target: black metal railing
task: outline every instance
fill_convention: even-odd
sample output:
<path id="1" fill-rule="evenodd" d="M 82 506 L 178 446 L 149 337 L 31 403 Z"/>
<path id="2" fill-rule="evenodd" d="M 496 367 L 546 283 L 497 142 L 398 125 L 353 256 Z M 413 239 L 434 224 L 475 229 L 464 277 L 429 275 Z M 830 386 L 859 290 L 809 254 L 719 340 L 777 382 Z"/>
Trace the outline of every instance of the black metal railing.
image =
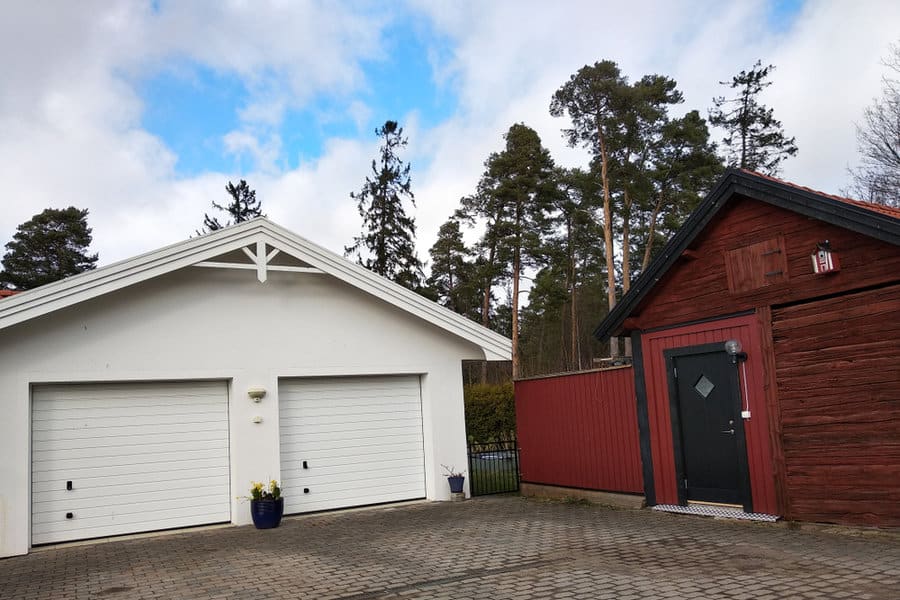
<path id="1" fill-rule="evenodd" d="M 470 481 L 470 491 L 472 496 L 506 493 L 519 491 L 519 452 L 516 439 L 483 443 L 469 443 L 468 448 L 468 462 Z"/>

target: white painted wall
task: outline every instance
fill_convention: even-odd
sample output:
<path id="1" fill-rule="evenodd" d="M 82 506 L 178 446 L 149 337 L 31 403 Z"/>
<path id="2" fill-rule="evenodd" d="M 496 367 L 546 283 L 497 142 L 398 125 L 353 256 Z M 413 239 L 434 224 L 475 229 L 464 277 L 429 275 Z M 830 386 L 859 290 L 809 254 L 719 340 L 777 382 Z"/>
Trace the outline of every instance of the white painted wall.
<path id="1" fill-rule="evenodd" d="M 229 382 L 230 441 L 232 496 L 247 495 L 250 481 L 279 477 L 278 384 L 279 377 L 405 373 L 421 375 L 426 465 L 426 492 L 429 500 L 449 499 L 449 491 L 440 464 L 466 465 L 465 431 L 460 360 L 484 358 L 480 348 L 328 276 L 270 272 L 268 282 L 260 285 L 252 271 L 187 268 L 0 331 L 0 557 L 27 553 L 30 543 L 30 384 L 51 382 L 221 379 Z M 251 523 L 248 503 L 232 501 L 232 521 L 239 524 Z M 269 392 L 259 405 L 247 398 L 247 388 L 262 386 Z M 264 419 L 259 425 L 251 421 L 256 414 Z"/>

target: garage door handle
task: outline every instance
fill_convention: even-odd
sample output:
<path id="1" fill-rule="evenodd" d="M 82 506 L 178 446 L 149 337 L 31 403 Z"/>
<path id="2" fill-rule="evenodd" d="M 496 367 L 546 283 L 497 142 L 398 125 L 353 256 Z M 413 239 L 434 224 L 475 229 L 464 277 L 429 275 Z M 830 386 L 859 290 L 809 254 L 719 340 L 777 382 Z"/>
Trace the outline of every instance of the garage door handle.
<path id="1" fill-rule="evenodd" d="M 308 461 L 304 461 L 306 460 L 302 461 L 302 467 L 303 469 L 307 469 L 309 468 L 307 462 Z"/>
<path id="2" fill-rule="evenodd" d="M 67 481 L 66 485 L 66 489 L 67 491 L 71 491 L 73 490 L 73 486 L 72 481 Z"/>
<path id="3" fill-rule="evenodd" d="M 66 519 L 72 519 L 74 518 L 74 514 L 72 512 L 68 512 L 67 514 L 66 512 Z"/>
<path id="4" fill-rule="evenodd" d="M 303 492 L 305 493 L 303 494 L 308 494 L 310 490 L 308 489 L 310 488 L 304 488 Z"/>

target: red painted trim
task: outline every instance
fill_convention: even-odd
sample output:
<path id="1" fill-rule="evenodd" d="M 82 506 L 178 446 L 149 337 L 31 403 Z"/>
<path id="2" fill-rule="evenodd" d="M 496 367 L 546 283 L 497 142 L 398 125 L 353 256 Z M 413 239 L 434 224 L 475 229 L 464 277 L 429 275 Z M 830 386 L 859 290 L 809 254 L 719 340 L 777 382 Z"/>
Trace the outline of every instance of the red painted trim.
<path id="1" fill-rule="evenodd" d="M 738 339 L 749 356 L 746 362 L 747 384 L 751 418 L 744 423 L 745 429 L 753 505 L 756 512 L 778 514 L 773 473 L 768 411 L 765 395 L 762 345 L 760 341 L 757 316 L 753 314 L 642 334 L 643 358 L 647 391 L 647 399 L 656 500 L 660 504 L 678 504 L 678 495 L 675 477 L 675 466 L 667 375 L 663 350 Z M 747 398 L 743 398 L 743 372 L 741 372 L 741 395 L 746 406 Z"/>

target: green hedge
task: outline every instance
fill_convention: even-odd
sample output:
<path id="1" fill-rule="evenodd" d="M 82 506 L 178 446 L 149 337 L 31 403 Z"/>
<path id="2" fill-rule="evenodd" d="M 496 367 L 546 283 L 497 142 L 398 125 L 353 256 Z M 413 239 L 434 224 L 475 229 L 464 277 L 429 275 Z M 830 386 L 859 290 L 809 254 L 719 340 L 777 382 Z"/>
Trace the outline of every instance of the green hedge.
<path id="1" fill-rule="evenodd" d="M 465 416 L 467 435 L 470 442 L 481 443 L 493 441 L 500 439 L 510 439 L 514 437 L 516 425 L 515 418 L 514 387 L 511 382 L 504 384 L 478 384 L 464 386 Z"/>

